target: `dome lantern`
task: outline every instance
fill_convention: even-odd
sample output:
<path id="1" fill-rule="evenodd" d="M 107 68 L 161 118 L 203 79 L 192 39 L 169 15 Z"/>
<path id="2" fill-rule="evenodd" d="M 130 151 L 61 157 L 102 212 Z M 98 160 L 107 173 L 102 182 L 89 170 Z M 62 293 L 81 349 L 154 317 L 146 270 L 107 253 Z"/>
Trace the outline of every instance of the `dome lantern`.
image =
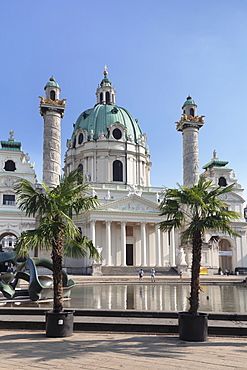
<path id="1" fill-rule="evenodd" d="M 115 105 L 115 96 L 116 92 L 112 85 L 111 81 L 108 78 L 108 74 L 107 67 L 105 64 L 104 69 L 104 73 L 103 71 L 104 77 L 96 91 L 97 100 L 97 104 L 110 105 Z"/>
<path id="2" fill-rule="evenodd" d="M 44 88 L 44 89 L 46 93 L 46 99 L 50 99 L 54 101 L 57 100 L 59 100 L 60 91 L 61 91 L 59 84 L 58 84 L 53 76 L 52 76 L 47 83 Z"/>
<path id="3" fill-rule="evenodd" d="M 196 110 L 197 106 L 195 102 L 189 94 L 185 102 L 182 107 L 183 111 L 183 113 L 189 116 L 195 117 L 196 115 Z"/>

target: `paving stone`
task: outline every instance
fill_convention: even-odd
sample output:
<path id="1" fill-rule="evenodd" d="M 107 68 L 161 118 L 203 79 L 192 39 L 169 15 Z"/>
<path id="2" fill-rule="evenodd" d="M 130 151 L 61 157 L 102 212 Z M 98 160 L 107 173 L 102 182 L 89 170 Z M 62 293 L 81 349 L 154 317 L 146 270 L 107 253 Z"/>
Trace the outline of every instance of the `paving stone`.
<path id="1" fill-rule="evenodd" d="M 46 338 L 42 332 L 0 330 L 0 353 L 1 359 L 0 366 L 1 370 L 11 370 L 31 368 L 35 370 L 52 369 L 85 369 L 89 370 L 102 369 L 130 369 L 141 370 L 150 369 L 155 370 L 180 368 L 184 370 L 191 370 L 201 368 L 208 370 L 222 370 L 227 368 L 236 369 L 246 369 L 247 355 L 247 338 L 231 337 L 216 337 L 210 336 L 208 341 L 195 343 L 182 341 L 175 335 L 161 335 L 106 333 L 86 333 L 76 332 L 72 337 L 64 338 Z"/>

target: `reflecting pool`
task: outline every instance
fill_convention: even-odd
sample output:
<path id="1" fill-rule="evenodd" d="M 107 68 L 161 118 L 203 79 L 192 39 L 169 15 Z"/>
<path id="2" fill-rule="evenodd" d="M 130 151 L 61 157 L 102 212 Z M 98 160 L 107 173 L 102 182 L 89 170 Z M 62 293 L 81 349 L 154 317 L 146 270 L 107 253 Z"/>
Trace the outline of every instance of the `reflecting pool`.
<path id="1" fill-rule="evenodd" d="M 160 310 L 167 311 L 186 311 L 188 308 L 188 299 L 190 288 L 189 284 L 162 284 L 158 283 L 152 284 L 106 284 L 102 283 L 91 285 L 79 285 L 73 288 L 70 300 L 65 300 L 64 304 L 65 308 L 108 309 Z M 247 287 L 245 284 L 233 285 L 202 285 L 202 291 L 200 294 L 200 311 L 211 312 L 234 312 L 247 313 Z M 16 298 L 15 303 L 5 303 L 6 299 L 0 296 L 0 305 L 3 306 L 37 307 L 52 308 L 52 301 L 46 302 L 30 302 Z"/>

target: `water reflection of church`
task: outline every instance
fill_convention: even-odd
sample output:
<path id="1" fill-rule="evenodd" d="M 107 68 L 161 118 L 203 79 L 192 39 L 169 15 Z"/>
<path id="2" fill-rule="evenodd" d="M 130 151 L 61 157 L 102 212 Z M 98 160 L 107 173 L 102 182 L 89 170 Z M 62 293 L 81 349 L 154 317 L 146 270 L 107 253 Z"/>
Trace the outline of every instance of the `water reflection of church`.
<path id="1" fill-rule="evenodd" d="M 97 284 L 81 286 L 74 289 L 71 302 L 68 302 L 68 305 L 74 304 L 78 307 L 90 309 L 98 309 L 121 310 L 126 309 L 144 311 L 146 310 L 170 312 L 187 311 L 189 303 L 188 299 L 190 288 L 189 284 L 181 284 L 161 283 L 156 282 L 155 284 L 148 283 L 128 284 Z M 233 312 L 246 313 L 247 308 L 246 295 L 246 287 L 242 285 L 233 285 L 221 284 L 203 285 L 200 294 L 200 307 L 203 312 Z"/>
<path id="2" fill-rule="evenodd" d="M 150 181 L 151 162 L 146 135 L 128 110 L 116 105 L 116 92 L 105 70 L 104 77 L 96 91 L 96 103 L 93 108 L 84 110 L 80 115 L 74 125 L 71 137 L 67 142 L 64 170 L 66 174 L 77 167 L 84 175 L 86 180 L 92 182 L 92 195 L 99 197 L 100 205 L 97 209 L 80 215 L 77 222 L 83 233 L 90 237 L 103 257 L 100 265 L 88 259 L 76 260 L 67 258 L 63 261 L 69 273 L 91 273 L 93 268 L 93 273 L 114 274 L 135 274 L 140 266 L 147 270 L 155 265 L 157 271 L 179 266 L 183 268 L 191 263 L 191 246 L 181 245 L 178 232 L 161 233 L 157 224 L 162 220 L 159 216 L 159 204 L 162 197 L 162 188 L 151 186 Z M 0 169 L 1 199 L 0 227 L 1 241 L 8 236 L 18 237 L 23 229 L 34 228 L 36 220 L 25 217 L 16 207 L 13 183 L 20 178 L 24 177 L 37 184 L 33 166 L 29 161 L 29 156 L 22 151 L 20 143 L 15 141 L 12 132 L 9 139 L 1 142 L 0 156 L 2 165 Z M 60 124 L 65 108 L 64 100 L 59 100 L 60 87 L 53 78 L 45 86 L 46 98 L 42 98 L 40 106 L 45 128 L 43 178 L 53 172 L 54 179 L 59 170 L 59 157 Z M 213 244 L 207 244 L 214 231 L 205 235 L 202 256 L 202 266 L 207 267 L 209 273 L 217 272 L 219 267 L 231 270 L 238 266 L 242 267 L 247 266 L 246 225 L 244 218 L 240 221 L 232 224 L 242 238 L 232 238 L 217 232 L 219 240 Z M 183 105 L 182 117 L 177 124 L 177 130 L 183 133 L 183 158 L 184 184 L 189 185 L 199 173 L 198 150 L 198 132 L 204 123 L 204 116 L 196 116 L 196 104 L 189 96 Z M 219 160 L 215 151 L 212 160 L 203 167 L 205 176 L 216 185 L 227 185 L 235 183 L 234 191 L 225 198 L 228 209 L 243 213 L 243 190 L 238 183 L 233 171 L 227 167 L 228 162 Z M 59 145 L 54 149 L 47 149 L 51 142 Z"/>

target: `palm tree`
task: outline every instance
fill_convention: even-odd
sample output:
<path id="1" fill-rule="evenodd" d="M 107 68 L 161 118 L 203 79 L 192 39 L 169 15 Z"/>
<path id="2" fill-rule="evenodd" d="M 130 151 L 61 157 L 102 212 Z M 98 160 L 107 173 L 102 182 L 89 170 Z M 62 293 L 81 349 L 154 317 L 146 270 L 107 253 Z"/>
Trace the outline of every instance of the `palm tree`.
<path id="1" fill-rule="evenodd" d="M 35 229 L 22 232 L 15 248 L 16 252 L 21 255 L 26 255 L 30 249 L 38 248 L 45 250 L 51 250 L 51 255 L 53 263 L 53 283 L 54 289 L 53 312 L 63 312 L 62 283 L 62 261 L 63 255 L 79 258 L 85 257 L 89 251 L 90 257 L 98 257 L 97 251 L 94 247 L 92 241 L 85 236 L 82 236 L 80 231 L 72 219 L 73 216 L 96 207 L 99 203 L 95 198 L 89 195 L 89 185 L 82 182 L 82 175 L 76 170 L 61 178 L 59 185 L 50 189 L 43 183 L 41 187 L 37 188 L 28 181 L 23 179 L 14 187 L 17 194 L 19 208 L 26 213 L 27 216 L 38 216 L 39 226 Z"/>
<path id="2" fill-rule="evenodd" d="M 184 187 L 178 184 L 178 189 L 166 189 L 164 192 L 164 198 L 160 205 L 161 215 L 167 218 L 159 224 L 162 231 L 170 231 L 174 228 L 182 229 L 181 234 L 181 241 L 192 242 L 192 260 L 191 283 L 191 290 L 189 300 L 190 305 L 189 314 L 198 316 L 200 283 L 199 280 L 201 260 L 202 240 L 205 230 L 211 230 L 222 231 L 234 236 L 240 236 L 230 227 L 230 221 L 236 219 L 240 218 L 240 214 L 236 212 L 227 210 L 225 204 L 222 199 L 223 195 L 232 191 L 234 184 L 226 187 L 214 187 L 211 181 L 207 181 L 204 177 L 201 177 L 198 183 L 190 188 Z"/>

